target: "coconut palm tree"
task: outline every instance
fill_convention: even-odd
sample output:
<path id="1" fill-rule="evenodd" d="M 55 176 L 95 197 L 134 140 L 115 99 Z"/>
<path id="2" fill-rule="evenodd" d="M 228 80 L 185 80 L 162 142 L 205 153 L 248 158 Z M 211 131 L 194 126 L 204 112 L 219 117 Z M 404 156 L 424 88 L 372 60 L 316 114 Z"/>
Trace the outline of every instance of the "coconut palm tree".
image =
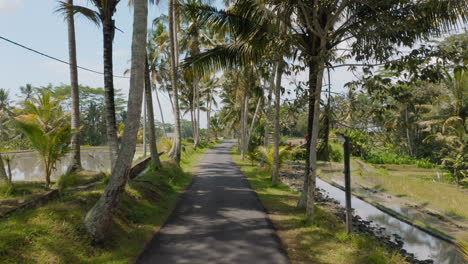
<path id="1" fill-rule="evenodd" d="M 0 154 L 0 181 L 2 185 L 10 185 L 11 183 L 5 169 L 5 165 L 2 157 Z M 9 94 L 7 90 L 2 88 L 0 90 L 0 102 L 1 110 L 8 107 L 9 101 Z M 3 110 L 0 114 L 0 146 L 3 146 L 4 138 L 4 120 L 3 122 L 4 116 L 4 112 Z"/>
<path id="2" fill-rule="evenodd" d="M 0 89 L 0 105 L 3 107 L 8 108 L 10 103 L 9 93 L 8 90 L 1 88 Z M 2 142 L 5 140 L 4 133 L 4 121 L 5 117 L 3 113 L 0 113 L 0 142 Z"/>
<path id="3" fill-rule="evenodd" d="M 102 26 L 103 40 L 103 53 L 105 101 L 106 128 L 108 144 L 110 149 L 111 163 L 113 164 L 117 157 L 118 149 L 117 126 L 115 108 L 113 77 L 113 43 L 115 31 L 115 21 L 113 18 L 120 0 L 88 0 L 92 3 L 96 10 L 91 9 L 83 6 L 75 5 L 70 5 L 70 3 L 61 2 L 61 5 L 58 9 L 59 12 L 67 13 L 70 9 L 74 14 L 78 13 L 84 16 L 97 25 Z"/>
<path id="4" fill-rule="evenodd" d="M 70 8 L 61 10 L 67 10 L 64 14 L 66 18 L 67 22 L 68 30 L 68 47 L 69 51 L 70 73 L 71 95 L 71 128 L 74 130 L 78 130 L 80 126 L 80 108 L 79 95 L 78 78 L 77 59 L 76 50 L 75 29 L 74 16 L 73 9 Z M 78 132 L 73 135 L 71 143 L 72 150 L 71 161 L 69 171 L 81 169 L 80 144 L 80 133 Z M 74 5 L 73 0 L 67 0 L 66 5 L 68 7 L 73 7 Z"/>
<path id="5" fill-rule="evenodd" d="M 147 47 L 148 59 L 148 65 L 151 77 L 151 82 L 152 88 L 155 92 L 156 97 L 161 117 L 161 121 L 163 125 L 164 134 L 166 138 L 167 136 L 166 126 L 165 122 L 161 102 L 159 98 L 158 85 L 162 89 L 168 86 L 164 84 L 168 82 L 169 76 L 167 64 L 168 56 L 168 47 L 167 43 L 169 38 L 169 35 L 163 23 L 162 22 L 162 18 L 156 18 L 153 23 L 153 27 L 154 27 L 149 36 Z"/>
<path id="6" fill-rule="evenodd" d="M 32 85 L 30 84 L 26 84 L 25 86 L 21 86 L 20 89 L 21 94 L 24 96 L 24 100 L 27 101 L 29 101 L 30 100 L 34 93 L 34 89 Z"/>
<path id="7" fill-rule="evenodd" d="M 150 76 L 150 71 L 147 54 L 146 53 L 145 62 L 146 62 L 145 67 L 145 86 L 144 93 L 145 91 L 146 109 L 142 110 L 147 112 L 147 123 L 149 128 L 150 140 L 150 146 L 151 160 L 153 168 L 157 169 L 161 168 L 161 162 L 159 158 L 156 141 L 155 121 L 154 114 L 152 96 L 152 92 Z"/>
<path id="8" fill-rule="evenodd" d="M 15 122 L 20 130 L 29 140 L 32 146 L 39 154 L 44 164 L 46 186 L 50 186 L 51 179 L 50 178 L 57 162 L 65 156 L 70 150 L 68 147 L 72 133 L 71 127 L 69 121 L 69 114 L 64 113 L 60 104 L 61 100 L 53 97 L 50 91 L 43 91 L 36 97 L 32 97 L 30 101 L 25 102 L 24 114 L 15 117 Z"/>
<path id="9" fill-rule="evenodd" d="M 148 5 L 147 1 L 134 1 L 134 8 L 133 38 L 132 47 L 132 54 L 130 84 L 128 107 L 128 113 L 125 122 L 125 128 L 122 143 L 125 147 L 120 149 L 118 157 L 112 169 L 112 176 L 103 194 L 98 201 L 88 213 L 85 218 L 85 224 L 88 231 L 96 242 L 102 242 L 106 236 L 110 222 L 112 219 L 112 212 L 117 205 L 120 197 L 125 188 L 128 178 L 128 172 L 131 166 L 136 147 L 137 134 L 140 126 L 141 107 L 142 103 L 143 89 L 145 82 L 146 54 L 146 44 Z"/>
<path id="10" fill-rule="evenodd" d="M 177 38 L 177 26 L 178 28 L 177 20 L 178 22 L 176 11 L 177 0 L 169 0 L 169 11 L 168 9 L 169 17 L 169 37 L 171 60 L 171 82 L 173 98 L 174 127 L 174 143 L 171 150 L 169 154 L 175 161 L 179 163 L 181 159 L 181 131 L 180 114 L 179 101 L 178 78 L 179 50 Z"/>

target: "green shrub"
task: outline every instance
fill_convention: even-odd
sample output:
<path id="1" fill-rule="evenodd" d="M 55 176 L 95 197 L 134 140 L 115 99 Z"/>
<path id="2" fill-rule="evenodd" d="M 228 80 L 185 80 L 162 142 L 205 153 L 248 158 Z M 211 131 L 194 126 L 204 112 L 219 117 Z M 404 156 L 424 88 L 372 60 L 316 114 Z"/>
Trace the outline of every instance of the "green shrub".
<path id="1" fill-rule="evenodd" d="M 0 196 L 7 197 L 13 194 L 15 191 L 14 185 L 12 185 L 0 184 Z"/>
<path id="2" fill-rule="evenodd" d="M 194 138 L 190 137 L 188 137 L 184 140 L 188 143 L 194 143 Z"/>
<path id="3" fill-rule="evenodd" d="M 371 151 L 364 156 L 364 160 L 371 163 L 376 164 L 397 164 L 395 165 L 410 164 L 415 165 L 420 168 L 433 168 L 437 165 L 433 163 L 426 159 L 417 159 L 409 156 L 387 151 Z"/>
<path id="4" fill-rule="evenodd" d="M 338 143 L 330 143 L 329 146 L 329 150 L 330 160 L 336 162 L 342 162 L 344 158 L 344 151 L 342 145 Z"/>
<path id="5" fill-rule="evenodd" d="M 297 148 L 293 148 L 290 152 L 290 158 L 294 161 L 306 160 L 305 159 L 307 154 L 306 151 L 307 151 L 306 148 L 302 148 L 298 147 Z"/>

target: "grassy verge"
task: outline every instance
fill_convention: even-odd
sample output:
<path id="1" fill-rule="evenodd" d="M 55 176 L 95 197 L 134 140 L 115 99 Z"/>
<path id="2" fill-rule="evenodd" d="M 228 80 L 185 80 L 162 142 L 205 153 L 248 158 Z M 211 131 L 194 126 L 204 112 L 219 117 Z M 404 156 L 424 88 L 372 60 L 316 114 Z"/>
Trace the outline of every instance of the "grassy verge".
<path id="1" fill-rule="evenodd" d="M 151 170 L 127 185 L 119 207 L 115 212 L 113 222 L 109 228 L 111 234 L 106 244 L 101 247 L 92 246 L 91 241 L 86 232 L 83 220 L 85 215 L 101 195 L 105 187 L 104 183 L 90 190 L 72 193 L 35 210 L 28 210 L 16 213 L 6 219 L 0 220 L 0 263 L 128 263 L 133 261 L 141 252 L 163 223 L 172 210 L 180 194 L 191 181 L 192 174 L 188 172 L 201 158 L 211 145 L 205 145 L 205 148 L 194 150 L 183 154 L 182 168 L 170 160 L 163 161 L 163 169 L 156 171 Z"/>
<path id="2" fill-rule="evenodd" d="M 357 234 L 348 235 L 345 231 L 344 224 L 331 212 L 325 207 L 317 206 L 316 211 L 316 217 L 312 223 L 306 216 L 304 210 L 297 209 L 296 205 L 299 195 L 284 184 L 272 185 L 270 175 L 260 170 L 246 161 L 241 161 L 239 154 L 233 151 L 233 159 L 247 177 L 253 188 L 268 211 L 269 216 L 275 226 L 282 241 L 293 263 L 349 263 L 370 264 L 391 263 L 395 264 L 406 263 L 400 255 L 390 252 L 379 246 L 368 236 Z"/>
<path id="3" fill-rule="evenodd" d="M 468 190 L 452 184 L 437 181 L 439 175 L 441 179 L 448 177 L 445 171 L 438 169 L 419 168 L 415 165 L 371 165 L 366 162 L 365 166 L 373 171 L 366 171 L 360 168 L 354 161 L 351 166 L 358 169 L 352 174 L 354 182 L 361 182 L 368 186 L 378 187 L 385 191 L 396 195 L 400 197 L 410 197 L 422 203 L 426 203 L 443 210 L 448 213 L 464 219 L 468 219 L 468 203 L 465 202 L 468 194 Z M 330 179 L 342 179 L 343 175 L 342 168 L 337 166 L 337 163 L 332 163 L 332 168 L 323 169 L 320 176 Z"/>

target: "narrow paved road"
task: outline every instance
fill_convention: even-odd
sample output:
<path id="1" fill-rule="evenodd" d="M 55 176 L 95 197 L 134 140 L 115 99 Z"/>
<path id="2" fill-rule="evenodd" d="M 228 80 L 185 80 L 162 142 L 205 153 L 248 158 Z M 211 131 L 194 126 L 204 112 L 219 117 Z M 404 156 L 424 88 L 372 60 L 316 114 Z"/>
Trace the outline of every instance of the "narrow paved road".
<path id="1" fill-rule="evenodd" d="M 177 263 L 204 264 L 214 263 L 269 264 L 281 264 L 290 263 L 284 251 L 274 230 L 268 221 L 267 216 L 255 193 L 250 187 L 248 182 L 239 169 L 231 159 L 230 152 L 234 142 L 227 142 L 217 146 L 208 152 L 203 159 L 193 183 L 181 198 L 174 212 L 167 222 L 149 244 L 136 263 L 170 264 Z"/>

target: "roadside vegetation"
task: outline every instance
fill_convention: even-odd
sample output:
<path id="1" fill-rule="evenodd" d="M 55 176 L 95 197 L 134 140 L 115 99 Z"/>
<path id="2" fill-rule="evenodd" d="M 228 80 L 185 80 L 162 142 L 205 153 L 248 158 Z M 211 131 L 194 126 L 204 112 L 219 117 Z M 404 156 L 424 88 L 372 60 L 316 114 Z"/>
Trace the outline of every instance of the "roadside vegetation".
<path id="1" fill-rule="evenodd" d="M 337 133 L 350 139 L 352 156 L 375 165 L 375 173 L 362 171 L 361 177 L 373 182 L 375 189 L 409 196 L 445 209 L 466 220 L 465 200 L 468 181 L 468 73 L 468 34 L 464 27 L 468 19 L 466 1 L 339 0 L 319 1 L 302 0 L 264 1 L 245 0 L 223 1 L 223 8 L 205 0 L 169 0 L 164 2 L 167 11 L 150 14 L 148 5 L 161 1 L 128 1 L 133 17 L 131 37 L 131 57 L 129 70 L 124 73 L 114 72 L 113 56 L 114 35 L 119 33 L 120 16 L 116 15 L 126 1 L 114 0 L 72 1 L 54 1 L 57 15 L 65 17 L 69 59 L 59 59 L 70 67 L 70 84 L 39 87 L 29 83 L 19 88 L 20 95 L 14 101 L 8 89 L 0 88 L 0 149 L 11 150 L 35 149 L 44 165 L 44 188 L 16 182 L 11 175 L 11 156 L 0 155 L 0 193 L 5 197 L 18 197 L 19 192 L 32 195 L 58 187 L 64 193 L 77 185 L 97 180 L 103 182 L 89 190 L 65 194 L 58 200 L 39 208 L 16 213 L 0 223 L 0 254 L 10 262 L 66 262 L 75 263 L 126 262 L 135 256 L 169 213 L 177 195 L 190 181 L 190 175 L 180 170 L 195 167 L 198 155 L 220 136 L 237 139 L 240 163 L 268 208 L 282 233 L 295 261 L 313 262 L 400 263 L 399 257 L 376 246 L 368 238 L 358 235 L 343 235 L 342 226 L 328 211 L 315 204 L 316 177 L 320 176 L 320 161 L 343 162 L 342 144 L 336 137 Z M 85 65 L 78 65 L 74 17 L 81 15 L 102 31 L 102 72 L 92 71 L 102 78 L 103 88 L 80 85 L 78 70 L 86 70 Z M 85 166 L 81 153 L 82 145 L 107 146 L 111 174 L 103 178 L 79 174 Z M 304 164 L 301 195 L 292 192 L 280 183 L 280 170 L 288 158 Z M 128 175 L 135 157 L 137 144 L 143 144 L 144 154 L 151 156 L 149 173 L 131 182 Z M 333 87 L 332 74 L 343 66 L 356 76 L 342 87 Z M 66 174 L 55 182 L 51 175 L 66 155 L 71 157 Z M 427 170 L 444 169 L 441 177 L 433 178 L 406 169 L 405 165 Z M 128 78 L 129 88 L 126 95 L 114 87 L 115 77 Z M 34 49 L 2 37 L 3 41 L 30 51 Z M 171 122 L 166 122 L 163 107 L 172 110 Z M 299 143 L 286 143 L 282 138 L 302 138 Z M 255 163 L 259 163 L 265 172 L 256 173 Z M 55 58 L 37 50 L 35 55 Z M 206 129 L 201 129 L 202 119 L 206 120 Z M 297 235 L 305 242 L 297 245 Z M 153 107 L 153 94 L 159 107 Z M 160 122 L 154 120 L 159 109 Z M 162 93 L 168 100 L 161 104 Z M 438 194 L 458 190 L 446 195 Z"/>
<path id="2" fill-rule="evenodd" d="M 380 246 L 368 236 L 357 234 L 346 234 L 345 225 L 327 207 L 317 206 L 315 210 L 317 214 L 313 221 L 307 218 L 304 210 L 296 207 L 300 194 L 290 189 L 287 185 L 280 183 L 273 185 L 271 181 L 271 174 L 266 170 L 241 160 L 239 152 L 233 151 L 233 159 L 245 175 L 267 210 L 269 217 L 272 221 L 293 263 L 355 263 L 366 264 L 391 263 L 398 264 L 407 262 L 397 253 L 390 252 Z"/>
<path id="3" fill-rule="evenodd" d="M 192 174 L 203 154 L 215 144 L 203 142 L 197 150 L 191 150 L 182 155 L 182 161 L 181 166 L 169 159 L 162 162 L 163 168 L 156 171 L 152 169 L 132 181 L 126 186 L 121 203 L 116 210 L 110 229 L 110 239 L 101 247 L 94 247 L 84 225 L 83 218 L 102 193 L 107 182 L 102 180 L 99 185 L 89 190 L 79 191 L 64 195 L 59 199 L 37 209 L 18 212 L 5 219 L 0 219 L 0 252 L 2 263 L 128 263 L 134 261 L 142 251 L 147 243 L 154 235 L 171 212 L 179 195 L 191 181 Z"/>

